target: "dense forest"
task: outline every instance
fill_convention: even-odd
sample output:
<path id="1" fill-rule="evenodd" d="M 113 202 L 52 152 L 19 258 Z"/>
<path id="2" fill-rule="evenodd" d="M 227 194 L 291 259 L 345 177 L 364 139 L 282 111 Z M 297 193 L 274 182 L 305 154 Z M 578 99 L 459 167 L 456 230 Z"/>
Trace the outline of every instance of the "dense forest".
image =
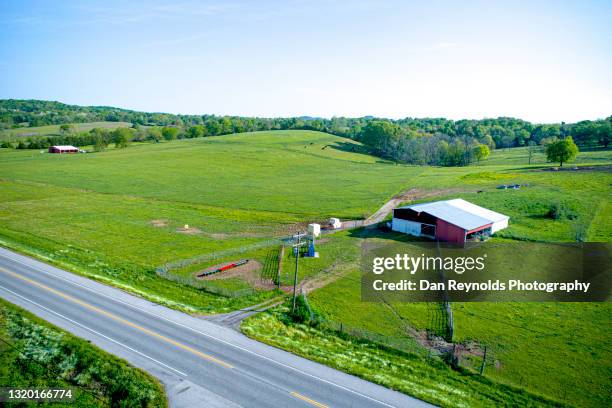
<path id="1" fill-rule="evenodd" d="M 63 143 L 79 146 L 94 145 L 99 151 L 111 142 L 124 146 L 133 141 L 158 141 L 166 139 L 202 137 L 265 130 L 295 129 L 318 130 L 360 141 L 370 147 L 375 154 L 403 163 L 446 165 L 466 165 L 487 156 L 491 149 L 543 145 L 571 136 L 579 148 L 608 148 L 612 135 L 612 116 L 604 119 L 567 124 L 535 124 L 518 119 L 502 117 L 493 119 L 471 120 L 452 120 L 441 118 L 408 118 L 396 120 L 371 117 L 354 118 L 336 117 L 329 119 L 306 117 L 280 118 L 267 118 L 203 115 L 182 115 L 141 112 L 111 107 L 66 105 L 58 102 L 34 100 L 0 100 L 0 129 L 101 121 L 133 123 L 133 129 L 119 129 L 112 131 L 101 129 L 78 133 L 69 126 L 64 126 L 60 135 L 47 139 L 33 138 L 17 145 L 21 148 L 43 148 L 52 143 Z"/>

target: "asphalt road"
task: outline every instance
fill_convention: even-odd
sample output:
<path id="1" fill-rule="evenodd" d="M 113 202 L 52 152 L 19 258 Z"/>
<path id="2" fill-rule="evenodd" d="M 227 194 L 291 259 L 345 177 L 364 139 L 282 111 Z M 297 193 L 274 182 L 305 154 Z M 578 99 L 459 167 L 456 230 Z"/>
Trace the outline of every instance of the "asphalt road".
<path id="1" fill-rule="evenodd" d="M 147 371 L 161 380 L 167 390 L 171 406 L 182 407 L 422 407 L 429 405 L 419 400 L 385 388 L 255 341 L 231 329 L 170 309 L 4 249 L 0 247 L 0 296 L 7 300 L 76 335 L 83 338 Z"/>

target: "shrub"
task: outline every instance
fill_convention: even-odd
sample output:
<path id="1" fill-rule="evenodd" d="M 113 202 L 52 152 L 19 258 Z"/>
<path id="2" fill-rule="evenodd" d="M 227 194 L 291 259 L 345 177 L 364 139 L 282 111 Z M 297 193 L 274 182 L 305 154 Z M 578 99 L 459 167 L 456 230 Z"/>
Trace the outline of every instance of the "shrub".
<path id="1" fill-rule="evenodd" d="M 566 219 L 573 220 L 577 218 L 577 215 L 570 207 L 563 203 L 559 202 L 554 202 L 550 207 L 547 216 L 552 219 L 557 220 Z"/>
<path id="2" fill-rule="evenodd" d="M 304 323 L 310 320 L 310 314 L 303 295 L 299 295 L 296 299 L 295 305 L 295 309 L 290 312 L 290 315 L 293 321 L 299 323 Z"/>
<path id="3" fill-rule="evenodd" d="M 311 308 L 306 297 L 302 294 L 296 298 L 296 306 L 294 311 L 289 314 L 293 322 L 309 324 L 313 325 L 317 325 L 321 320 L 319 313 Z"/>

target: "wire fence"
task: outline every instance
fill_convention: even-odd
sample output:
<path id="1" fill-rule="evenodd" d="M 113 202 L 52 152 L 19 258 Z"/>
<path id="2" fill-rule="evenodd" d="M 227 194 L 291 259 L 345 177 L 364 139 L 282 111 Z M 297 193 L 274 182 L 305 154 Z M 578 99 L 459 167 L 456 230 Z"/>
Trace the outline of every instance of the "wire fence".
<path id="1" fill-rule="evenodd" d="M 191 266 L 201 264 L 225 258 L 229 256 L 242 254 L 248 252 L 269 247 L 279 247 L 283 242 L 277 238 L 267 240 L 258 242 L 240 247 L 203 254 L 195 257 L 175 261 L 159 266 L 155 270 L 156 274 L 165 279 L 202 290 L 206 292 L 225 297 L 232 298 L 247 296 L 254 294 L 256 291 L 253 287 L 238 289 L 233 289 L 222 286 L 213 280 L 207 280 L 197 279 L 193 273 L 185 274 L 180 274 L 172 272 Z M 277 259 L 278 255 L 274 256 L 273 254 L 266 258 L 264 265 L 264 272 L 272 276 L 268 277 L 273 279 L 277 269 L 273 266 L 268 267 L 267 263 L 269 259 L 275 265 L 273 261 Z"/>
<path id="2" fill-rule="evenodd" d="M 407 353 L 414 354 L 425 357 L 431 357 L 436 354 L 419 344 L 416 340 L 409 336 L 392 336 L 384 335 L 362 328 L 355 327 L 342 322 L 327 319 L 315 313 L 309 304 L 307 296 L 302 291 L 301 295 L 310 316 L 310 323 L 320 329 L 327 330 L 362 341 L 367 341 L 379 345 Z"/>
<path id="3" fill-rule="evenodd" d="M 341 321 L 329 320 L 314 312 L 309 303 L 306 294 L 302 292 L 301 296 L 310 319 L 305 322 L 319 329 L 331 331 L 338 335 L 351 338 L 360 341 L 364 341 L 405 353 L 416 355 L 423 358 L 441 360 L 454 367 L 460 367 L 482 375 L 491 367 L 495 368 L 499 362 L 495 359 L 495 355 L 492 349 L 474 342 L 454 343 L 446 341 L 445 336 L 447 328 L 445 319 L 441 324 L 442 334 L 435 331 L 429 331 L 423 334 L 423 338 L 419 341 L 410 334 L 394 336 L 385 335 L 362 328 L 349 325 Z M 437 304 L 434 308 L 439 312 L 445 308 L 444 304 Z"/>
<path id="4" fill-rule="evenodd" d="M 351 326 L 342 322 L 327 320 L 320 320 L 317 324 L 320 328 L 328 330 L 360 340 L 364 340 L 393 349 L 403 352 L 423 356 L 431 356 L 439 354 L 431 351 L 417 343 L 415 340 L 408 336 L 389 336 L 374 332 L 361 328 Z"/>
<path id="5" fill-rule="evenodd" d="M 255 288 L 231 289 L 220 286 L 213 281 L 201 280 L 190 274 L 189 276 L 183 276 L 174 274 L 164 267 L 159 267 L 155 270 L 157 275 L 165 279 L 202 290 L 214 294 L 230 298 L 234 298 L 251 295 L 255 293 Z"/>
<path id="6" fill-rule="evenodd" d="M 279 245 L 282 243 L 281 239 L 276 238 L 254 243 L 237 248 L 232 248 L 224 250 L 216 251 L 200 255 L 190 258 L 174 261 L 160 266 L 157 268 L 162 268 L 168 271 L 179 269 L 189 266 L 216 260 L 229 256 L 243 253 L 272 246 Z"/>

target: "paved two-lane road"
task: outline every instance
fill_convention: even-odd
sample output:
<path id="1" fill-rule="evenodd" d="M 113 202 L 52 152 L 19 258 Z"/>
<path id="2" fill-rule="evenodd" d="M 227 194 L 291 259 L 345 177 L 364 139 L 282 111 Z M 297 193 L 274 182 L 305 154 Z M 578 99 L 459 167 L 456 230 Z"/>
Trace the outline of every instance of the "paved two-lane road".
<path id="1" fill-rule="evenodd" d="M 249 339 L 243 335 L 232 330 L 147 301 L 119 290 L 64 271 L 4 249 L 0 247 L 0 296 L 30 311 L 44 319 L 83 338 L 147 371 L 161 380 L 166 387 L 172 406 L 185 407 L 423 407 L 428 405 L 418 400 Z"/>

